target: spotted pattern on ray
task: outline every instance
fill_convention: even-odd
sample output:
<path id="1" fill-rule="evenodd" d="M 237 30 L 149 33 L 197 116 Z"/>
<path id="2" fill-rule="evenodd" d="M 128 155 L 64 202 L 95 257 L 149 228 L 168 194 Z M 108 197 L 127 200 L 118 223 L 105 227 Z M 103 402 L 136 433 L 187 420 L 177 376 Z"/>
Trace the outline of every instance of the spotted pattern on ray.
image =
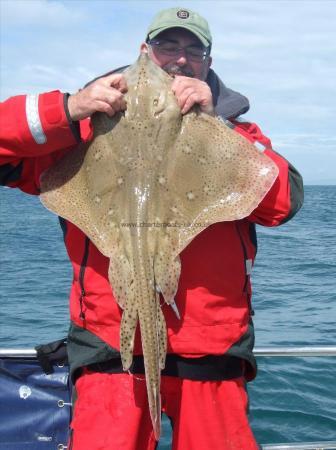
<path id="1" fill-rule="evenodd" d="M 274 163 L 251 144 L 228 127 L 223 122 L 199 112 L 197 108 L 182 117 L 171 87 L 172 79 L 149 59 L 146 54 L 142 54 L 136 63 L 124 72 L 128 87 L 126 111 L 112 118 L 97 112 L 92 118 L 94 137 L 92 142 L 68 153 L 65 158 L 44 174 L 41 181 L 41 200 L 46 207 L 77 225 L 110 261 L 108 276 L 116 299 L 123 310 L 120 335 L 120 351 L 124 369 L 131 366 L 135 328 L 139 321 L 143 350 L 149 406 L 156 438 L 160 433 L 160 371 L 164 366 L 166 351 L 166 329 L 164 317 L 159 302 L 160 291 L 165 301 L 175 307 L 174 297 L 176 293 L 180 274 L 179 254 L 197 234 L 215 222 L 241 219 L 249 215 L 265 196 L 276 178 L 278 171 Z"/>

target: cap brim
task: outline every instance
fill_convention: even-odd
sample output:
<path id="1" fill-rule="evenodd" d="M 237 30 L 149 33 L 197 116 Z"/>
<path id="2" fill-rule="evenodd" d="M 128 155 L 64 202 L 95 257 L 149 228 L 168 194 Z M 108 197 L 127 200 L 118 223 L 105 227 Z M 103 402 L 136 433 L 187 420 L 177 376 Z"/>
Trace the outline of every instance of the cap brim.
<path id="1" fill-rule="evenodd" d="M 208 40 L 193 27 L 189 25 L 188 26 L 184 25 L 184 26 L 180 25 L 176 26 L 176 24 L 172 25 L 168 25 L 157 29 L 149 33 L 148 36 L 149 40 L 154 38 L 164 31 L 173 28 L 182 28 L 187 30 L 194 34 L 201 42 L 205 47 L 209 47 L 211 44 Z"/>

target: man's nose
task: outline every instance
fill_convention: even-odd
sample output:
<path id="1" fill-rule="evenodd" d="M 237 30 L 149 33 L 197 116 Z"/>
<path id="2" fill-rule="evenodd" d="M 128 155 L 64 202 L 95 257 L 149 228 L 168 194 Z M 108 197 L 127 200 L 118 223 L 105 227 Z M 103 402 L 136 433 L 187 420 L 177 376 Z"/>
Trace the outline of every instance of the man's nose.
<path id="1" fill-rule="evenodd" d="M 187 61 L 187 59 L 186 54 L 184 49 L 180 54 L 176 60 L 176 64 L 180 66 L 182 66 L 186 65 Z"/>

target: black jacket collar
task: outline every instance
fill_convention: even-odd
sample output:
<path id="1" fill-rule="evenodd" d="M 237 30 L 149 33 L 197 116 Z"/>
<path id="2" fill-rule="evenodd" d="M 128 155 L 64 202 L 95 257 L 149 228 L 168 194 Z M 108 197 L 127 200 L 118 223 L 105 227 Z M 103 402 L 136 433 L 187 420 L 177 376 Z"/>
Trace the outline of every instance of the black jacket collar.
<path id="1" fill-rule="evenodd" d="M 242 114 L 246 113 L 249 109 L 249 102 L 247 98 L 238 92 L 231 89 L 227 88 L 221 80 L 212 69 L 210 69 L 206 81 L 210 87 L 212 94 L 216 113 L 224 119 L 235 118 Z"/>

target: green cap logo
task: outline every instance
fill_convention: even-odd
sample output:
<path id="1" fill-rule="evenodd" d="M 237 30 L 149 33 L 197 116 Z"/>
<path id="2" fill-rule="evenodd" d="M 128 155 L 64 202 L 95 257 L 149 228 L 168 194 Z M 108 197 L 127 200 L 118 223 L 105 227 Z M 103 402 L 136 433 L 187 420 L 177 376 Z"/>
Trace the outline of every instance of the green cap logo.
<path id="1" fill-rule="evenodd" d="M 179 10 L 177 13 L 177 17 L 181 19 L 187 19 L 189 16 L 189 12 L 185 10 Z"/>

